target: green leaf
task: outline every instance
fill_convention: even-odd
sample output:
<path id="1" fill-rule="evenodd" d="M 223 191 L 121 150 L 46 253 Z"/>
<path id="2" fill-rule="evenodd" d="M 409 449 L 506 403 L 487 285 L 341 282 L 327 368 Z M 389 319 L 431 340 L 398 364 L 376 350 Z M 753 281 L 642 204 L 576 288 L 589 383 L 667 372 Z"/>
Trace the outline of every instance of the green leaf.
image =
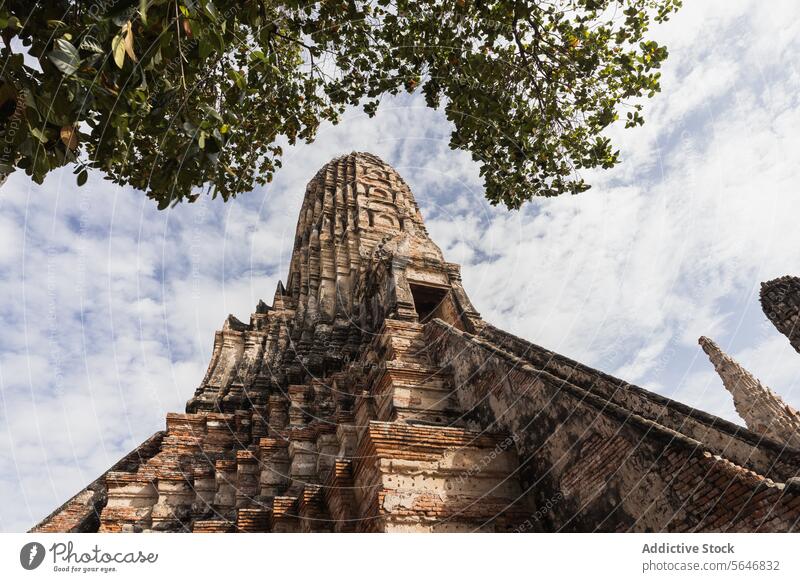
<path id="1" fill-rule="evenodd" d="M 229 77 L 233 80 L 239 89 L 244 90 L 247 85 L 245 77 L 237 71 L 233 69 L 229 69 L 227 73 Z"/>
<path id="2" fill-rule="evenodd" d="M 48 58 L 63 74 L 68 76 L 73 74 L 79 69 L 81 62 L 78 51 L 69 41 L 63 38 L 60 38 L 55 41 L 55 49 L 49 53 Z"/>
<path id="3" fill-rule="evenodd" d="M 45 133 L 40 129 L 36 127 L 30 127 L 30 133 L 39 140 L 42 144 L 46 144 L 49 140 Z"/>
<path id="4" fill-rule="evenodd" d="M 224 121 L 222 117 L 218 111 L 209 105 L 204 103 L 201 107 L 207 114 L 211 116 L 215 119 L 220 122 Z"/>
<path id="5" fill-rule="evenodd" d="M 39 184 L 43 182 L 44 178 L 50 169 L 50 166 L 47 155 L 41 149 L 36 152 L 33 162 L 33 172 L 32 176 L 35 182 Z"/>
<path id="6" fill-rule="evenodd" d="M 87 181 L 88 177 L 88 173 L 85 169 L 81 171 L 80 171 L 77 176 L 77 184 L 79 187 L 84 185 Z"/>
<path id="7" fill-rule="evenodd" d="M 101 45 L 91 36 L 86 35 L 81 41 L 78 47 L 82 50 L 85 50 L 100 54 L 106 53 L 105 52 Z"/>
<path id="8" fill-rule="evenodd" d="M 205 10 L 212 20 L 215 23 L 219 21 L 219 14 L 212 0 L 207 0 L 204 5 Z"/>
<path id="9" fill-rule="evenodd" d="M 147 14 L 148 0 L 140 0 L 139 7 L 139 11 L 141 18 L 143 24 L 147 25 Z"/>
<path id="10" fill-rule="evenodd" d="M 496 1 L 417 2 L 248 2 L 224 0 L 116 0 L 103 3 L 103 10 L 71 10 L 63 22 L 46 22 L 59 14 L 40 1 L 26 20 L 23 44 L 34 57 L 45 60 L 44 71 L 25 68 L 22 54 L 6 55 L 6 81 L 13 79 L 13 95 L 0 101 L 11 114 L 20 110 L 24 130 L 9 145 L 13 164 L 40 179 L 55 167 L 77 162 L 72 140 L 63 127 L 88 127 L 79 144 L 113 181 L 146 191 L 161 207 L 196 198 L 195 191 L 207 184 L 225 200 L 267 182 L 281 165 L 278 142 L 312 141 L 324 121 L 336 123 L 347 106 L 361 104 L 373 116 L 382 95 L 423 89 L 428 107 L 442 107 L 453 128 L 449 145 L 468 152 L 478 164 L 488 201 L 515 209 L 533 197 L 585 192 L 589 187 L 575 172 L 592 168 L 609 168 L 620 162 L 616 144 L 598 139 L 618 119 L 631 128 L 644 122 L 636 105 L 660 90 L 658 68 L 667 56 L 667 49 L 651 40 L 651 24 L 665 19 L 680 6 L 680 0 L 582 0 L 567 3 Z M 0 8 L 0 20 L 12 34 L 21 28 L 11 8 Z M 604 12 L 612 3 L 620 9 L 617 19 Z M 124 66 L 140 58 L 144 69 Z M 574 4 L 577 10 L 556 8 Z"/>

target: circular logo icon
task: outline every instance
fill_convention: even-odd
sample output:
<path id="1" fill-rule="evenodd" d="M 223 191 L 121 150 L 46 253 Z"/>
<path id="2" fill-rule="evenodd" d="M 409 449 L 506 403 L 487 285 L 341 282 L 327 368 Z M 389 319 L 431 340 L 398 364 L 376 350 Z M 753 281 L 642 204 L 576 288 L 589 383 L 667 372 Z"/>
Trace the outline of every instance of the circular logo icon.
<path id="1" fill-rule="evenodd" d="M 27 570 L 33 570 L 40 566 L 45 557 L 45 549 L 43 545 L 37 542 L 29 542 L 23 546 L 20 552 L 20 562 L 23 568 Z"/>

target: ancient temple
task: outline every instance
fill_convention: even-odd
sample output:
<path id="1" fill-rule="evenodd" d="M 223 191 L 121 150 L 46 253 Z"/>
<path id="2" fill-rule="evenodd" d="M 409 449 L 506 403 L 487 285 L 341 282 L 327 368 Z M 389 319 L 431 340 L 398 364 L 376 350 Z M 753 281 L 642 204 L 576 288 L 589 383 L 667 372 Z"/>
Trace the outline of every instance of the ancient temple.
<path id="1" fill-rule="evenodd" d="M 762 283 L 761 287 L 760 298 L 764 313 L 780 332 L 786 336 L 796 351 L 800 352 L 800 278 L 793 276 L 785 276 Z"/>
<path id="2" fill-rule="evenodd" d="M 774 432 L 758 433 L 637 387 L 497 329 L 478 315 L 463 288 L 458 264 L 448 263 L 428 234 L 411 191 L 395 170 L 371 154 L 355 153 L 332 160 L 308 184 L 298 222 L 288 279 L 277 287 L 271 306 L 261 301 L 247 323 L 230 316 L 216 335 L 208 371 L 183 413 L 168 414 L 166 426 L 37 525 L 33 531 L 308 532 L 788 531 L 800 529 L 800 449 Z"/>
<path id="3" fill-rule="evenodd" d="M 732 395 L 737 412 L 744 421 L 748 428 L 759 434 L 767 436 L 779 442 L 783 442 L 792 447 L 800 449 L 800 413 L 784 402 L 780 396 L 764 385 L 753 375 L 732 358 L 723 352 L 716 343 L 705 337 L 700 337 L 699 343 L 708 356 L 722 380 L 725 387 Z"/>

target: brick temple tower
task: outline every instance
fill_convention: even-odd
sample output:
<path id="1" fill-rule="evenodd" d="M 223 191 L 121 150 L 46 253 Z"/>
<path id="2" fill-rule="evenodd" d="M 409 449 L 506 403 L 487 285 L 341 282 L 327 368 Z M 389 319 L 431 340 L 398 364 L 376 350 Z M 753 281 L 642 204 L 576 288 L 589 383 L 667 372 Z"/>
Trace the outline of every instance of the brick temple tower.
<path id="1" fill-rule="evenodd" d="M 782 334 L 786 336 L 796 351 L 800 352 L 800 277 L 786 276 L 761 283 L 760 299 L 763 311 L 768 318 Z"/>
<path id="2" fill-rule="evenodd" d="M 764 385 L 748 371 L 732 358 L 723 352 L 715 342 L 704 336 L 699 339 L 700 345 L 709 357 L 727 390 L 732 394 L 736 410 L 749 429 L 759 434 L 765 435 L 779 442 L 784 442 L 793 447 L 800 448 L 800 413 L 783 401 L 780 396 Z"/>
<path id="3" fill-rule="evenodd" d="M 260 301 L 248 324 L 229 316 L 216 336 L 208 371 L 183 414 L 168 414 L 166 426 L 37 525 L 35 531 L 342 532 L 463 531 L 789 531 L 800 528 L 800 451 L 777 438 L 766 437 L 607 375 L 499 330 L 480 318 L 462 286 L 459 266 L 448 262 L 428 235 L 412 192 L 395 170 L 371 154 L 355 153 L 332 160 L 309 183 L 300 213 L 286 286 L 278 284 L 271 307 Z"/>

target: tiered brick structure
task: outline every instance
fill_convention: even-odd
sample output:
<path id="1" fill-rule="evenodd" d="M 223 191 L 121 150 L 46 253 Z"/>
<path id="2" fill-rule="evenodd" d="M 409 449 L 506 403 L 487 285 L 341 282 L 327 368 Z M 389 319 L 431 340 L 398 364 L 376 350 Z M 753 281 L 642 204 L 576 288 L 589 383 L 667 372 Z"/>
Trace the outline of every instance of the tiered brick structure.
<path id="1" fill-rule="evenodd" d="M 720 376 L 726 389 L 732 394 L 735 408 L 750 430 L 774 439 L 779 442 L 784 442 L 793 447 L 800 448 L 800 413 L 786 403 L 774 392 L 764 385 L 732 358 L 723 352 L 713 341 L 706 337 L 700 337 L 699 342 Z"/>
<path id="2" fill-rule="evenodd" d="M 760 298 L 763 311 L 768 318 L 782 334 L 786 336 L 796 351 L 800 352 L 800 277 L 784 276 L 761 284 Z"/>
<path id="3" fill-rule="evenodd" d="M 393 169 L 370 154 L 351 154 L 328 163 L 309 184 L 301 211 L 287 285 L 279 284 L 271 307 L 261 302 L 247 324 L 230 316 L 216 336 L 209 371 L 183 414 L 169 414 L 166 428 L 36 526 L 35 531 L 350 532 L 455 531 L 788 531 L 800 527 L 800 450 L 624 382 L 508 334 L 483 321 L 464 292 L 457 264 L 447 263 L 428 235 L 410 189 Z"/>

